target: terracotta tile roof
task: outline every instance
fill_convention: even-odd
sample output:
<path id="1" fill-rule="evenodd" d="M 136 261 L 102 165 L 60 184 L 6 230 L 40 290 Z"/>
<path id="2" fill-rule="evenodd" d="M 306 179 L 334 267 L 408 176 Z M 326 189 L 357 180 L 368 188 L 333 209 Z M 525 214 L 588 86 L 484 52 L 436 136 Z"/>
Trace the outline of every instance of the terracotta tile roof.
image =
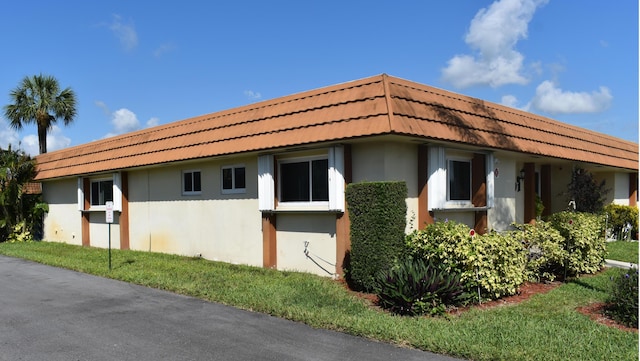
<path id="1" fill-rule="evenodd" d="M 382 74 L 377 76 L 296 94 L 155 127 L 36 156 L 39 180 L 122 169 L 251 151 L 265 151 L 282 147 L 386 134 L 404 135 L 432 140 L 449 141 L 531 154 L 606 165 L 634 170 L 638 170 L 638 144 L 566 124 L 547 118 L 488 102 Z"/>

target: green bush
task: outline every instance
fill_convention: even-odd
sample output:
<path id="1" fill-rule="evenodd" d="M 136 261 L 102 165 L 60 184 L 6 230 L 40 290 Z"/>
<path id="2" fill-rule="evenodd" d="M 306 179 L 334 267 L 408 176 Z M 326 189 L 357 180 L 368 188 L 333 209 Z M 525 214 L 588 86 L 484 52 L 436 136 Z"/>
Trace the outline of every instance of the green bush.
<path id="1" fill-rule="evenodd" d="M 606 250 L 604 234 L 604 216 L 589 213 L 571 212 L 564 212 L 556 213 L 551 216 L 551 222 L 553 226 L 565 239 L 565 249 L 567 252 L 566 271 L 568 275 L 591 274 L 601 270 L 604 264 L 606 254 Z"/>
<path id="2" fill-rule="evenodd" d="M 465 225 L 452 221 L 432 223 L 422 230 L 416 230 L 406 237 L 406 243 L 410 253 L 416 257 L 442 264 L 447 270 L 461 275 L 461 280 L 468 291 L 478 292 L 478 286 L 481 297 L 496 298 L 515 294 L 518 288 L 525 280 L 526 255 L 520 239 L 512 232 L 499 233 L 495 232 L 490 232 L 484 235 L 471 236 L 472 230 Z"/>
<path id="3" fill-rule="evenodd" d="M 623 231 L 626 226 L 631 224 L 630 235 L 631 239 L 635 239 L 636 235 L 638 232 L 638 208 L 634 206 L 630 206 L 613 204 L 609 204 L 603 208 L 608 218 L 607 221 L 607 227 L 612 233 L 616 239 L 623 239 Z"/>
<path id="4" fill-rule="evenodd" d="M 637 269 L 630 269 L 625 272 L 620 272 L 617 276 L 613 277 L 613 283 L 608 306 L 606 312 L 613 318 L 619 322 L 630 327 L 638 328 L 638 284 L 639 278 Z"/>
<path id="5" fill-rule="evenodd" d="M 406 205 L 407 189 L 405 182 L 365 182 L 348 184 L 345 195 L 351 223 L 351 248 L 346 273 L 347 281 L 354 290 L 372 291 L 376 284 L 375 278 L 377 274 L 390 268 L 396 259 L 400 257 L 404 250 L 404 241 L 407 209 Z"/>
<path id="6" fill-rule="evenodd" d="M 465 292 L 459 274 L 450 272 L 444 267 L 435 265 L 431 262 L 418 258 L 409 257 L 402 260 L 395 266 L 379 275 L 376 290 L 379 305 L 384 308 L 396 314 L 413 316 L 426 314 L 435 315 L 443 314 L 449 306 L 462 305 L 469 297 Z"/>
<path id="7" fill-rule="evenodd" d="M 553 228 L 551 223 L 547 222 L 539 221 L 534 224 L 523 224 L 513 225 L 521 232 L 520 234 L 523 244 L 528 253 L 526 266 L 527 278 L 531 281 L 535 282 L 555 280 L 557 276 L 564 273 L 564 266 L 565 262 L 568 257 L 568 253 L 565 247 L 565 239 L 557 229 Z"/>

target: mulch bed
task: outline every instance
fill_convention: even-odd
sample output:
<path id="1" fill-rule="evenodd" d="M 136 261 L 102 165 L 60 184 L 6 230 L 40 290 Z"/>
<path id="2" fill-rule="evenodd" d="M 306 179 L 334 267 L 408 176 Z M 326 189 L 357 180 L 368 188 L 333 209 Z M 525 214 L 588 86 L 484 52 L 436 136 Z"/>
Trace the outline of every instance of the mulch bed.
<path id="1" fill-rule="evenodd" d="M 544 294 L 558 287 L 564 283 L 557 281 L 546 283 L 526 283 L 520 286 L 518 294 L 491 301 L 485 302 L 481 304 L 462 308 L 458 308 L 448 311 L 448 315 L 458 315 L 472 308 L 487 309 L 509 305 L 517 304 L 524 301 L 537 294 Z M 638 333 L 638 328 L 632 328 L 621 324 L 607 316 L 604 311 L 606 307 L 606 303 L 594 303 L 589 305 L 577 308 L 577 311 L 587 316 L 592 320 L 606 326 L 616 328 L 625 331 Z M 350 291 L 358 297 L 367 300 L 370 305 L 377 308 L 377 296 L 372 294 Z M 343 282 L 345 287 L 349 289 L 346 283 Z"/>

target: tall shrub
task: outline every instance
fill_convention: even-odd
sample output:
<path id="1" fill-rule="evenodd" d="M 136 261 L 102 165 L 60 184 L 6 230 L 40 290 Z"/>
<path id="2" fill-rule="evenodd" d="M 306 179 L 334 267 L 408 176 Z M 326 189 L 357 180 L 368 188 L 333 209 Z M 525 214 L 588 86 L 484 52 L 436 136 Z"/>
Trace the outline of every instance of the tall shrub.
<path id="1" fill-rule="evenodd" d="M 579 212 L 596 213 L 602 211 L 607 193 L 611 190 L 606 188 L 606 184 L 604 180 L 598 183 L 594 178 L 592 173 L 580 167 L 573 168 L 570 184 L 569 182 L 567 193 L 569 201 L 575 201 L 575 211 Z"/>
<path id="2" fill-rule="evenodd" d="M 347 268 L 347 279 L 355 290 L 373 291 L 376 284 L 376 277 L 380 272 L 388 270 L 396 259 L 403 253 L 407 210 L 406 204 L 407 188 L 405 182 L 364 182 L 348 184 L 346 191 L 346 197 L 351 225 L 351 244 L 350 259 Z"/>
<path id="3" fill-rule="evenodd" d="M 636 206 L 632 206 L 612 204 L 609 204 L 603 208 L 607 216 L 607 226 L 616 238 L 621 239 L 625 228 L 630 226 L 629 230 L 631 238 L 635 238 L 638 231 L 638 209 Z"/>
<path id="4" fill-rule="evenodd" d="M 558 230 L 565 239 L 565 249 L 567 252 L 566 270 L 568 275 L 573 275 L 598 272 L 604 265 L 604 261 L 606 254 L 606 250 L 604 232 L 604 216 L 590 213 L 570 212 L 565 211 L 553 214 L 551 217 L 551 222 L 554 228 Z"/>

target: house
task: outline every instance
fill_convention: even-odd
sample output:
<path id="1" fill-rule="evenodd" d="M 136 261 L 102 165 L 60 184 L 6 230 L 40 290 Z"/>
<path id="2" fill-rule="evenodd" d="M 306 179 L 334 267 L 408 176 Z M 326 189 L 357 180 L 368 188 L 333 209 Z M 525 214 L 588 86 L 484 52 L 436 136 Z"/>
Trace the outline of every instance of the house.
<path id="1" fill-rule="evenodd" d="M 110 234 L 112 247 L 200 256 L 212 260 L 325 274 L 341 274 L 344 255 L 349 248 L 349 219 L 344 196 L 345 185 L 352 182 L 404 180 L 407 185 L 407 232 L 438 219 L 453 219 L 468 224 L 480 232 L 490 229 L 504 230 L 514 222 L 523 223 L 535 219 L 536 195 L 540 197 L 547 214 L 568 208 L 565 192 L 573 167 L 586 167 L 611 188 L 608 201 L 633 206 L 637 201 L 638 171 L 638 144 L 633 143 L 511 108 L 382 74 L 377 76 L 274 99 L 117 136 L 37 156 L 38 175 L 49 210 L 44 223 L 44 238 L 49 241 L 107 248 Z M 105 213 L 107 202 L 113 202 L 114 223 L 106 223 Z"/>

